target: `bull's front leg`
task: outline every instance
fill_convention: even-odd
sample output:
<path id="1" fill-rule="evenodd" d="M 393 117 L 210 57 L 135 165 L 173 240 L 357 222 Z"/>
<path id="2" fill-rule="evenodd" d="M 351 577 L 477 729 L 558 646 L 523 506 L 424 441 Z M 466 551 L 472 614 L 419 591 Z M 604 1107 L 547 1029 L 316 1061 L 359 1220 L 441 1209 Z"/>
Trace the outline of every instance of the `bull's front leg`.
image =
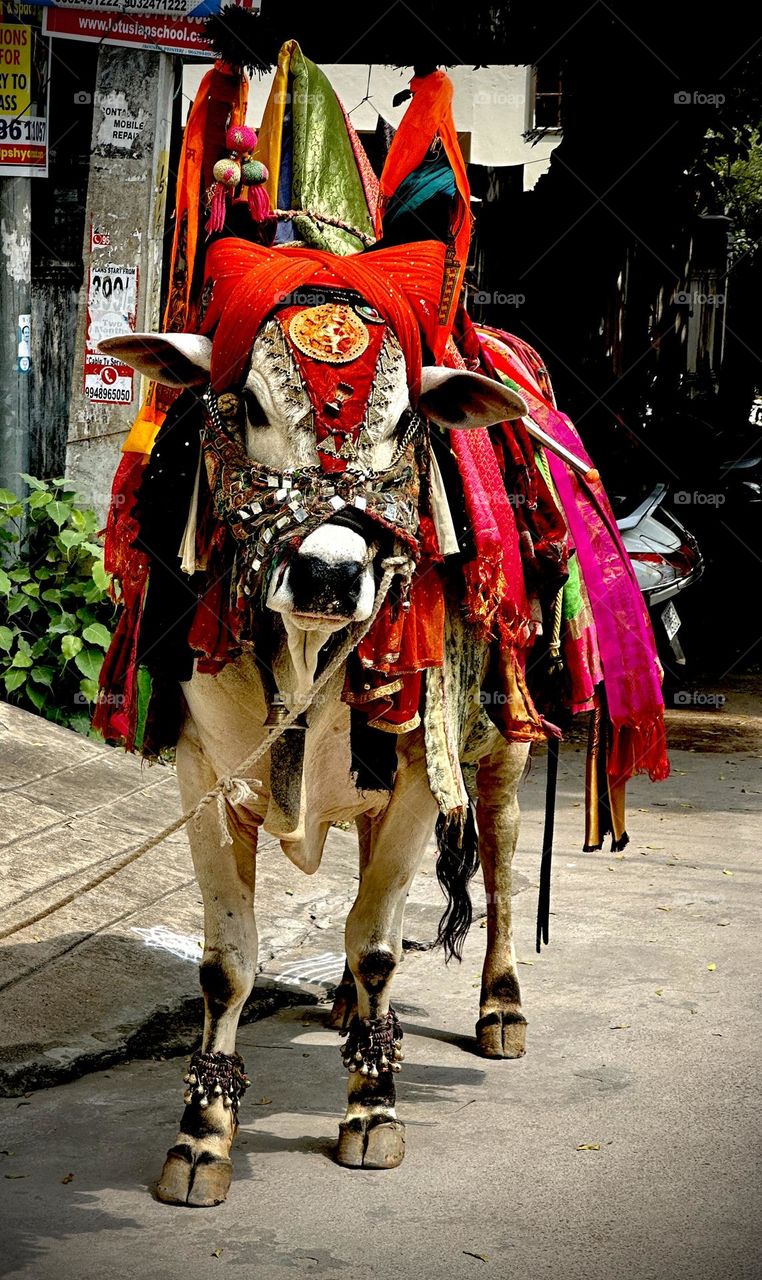
<path id="1" fill-rule="evenodd" d="M 501 739 L 494 751 L 480 762 L 477 777 L 478 796 L 477 817 L 479 836 L 479 850 L 487 901 L 487 946 L 482 977 L 479 1020 L 476 1025 L 477 1046 L 481 1055 L 492 1058 L 516 1058 L 525 1055 L 526 1019 L 522 1011 L 520 987 L 516 970 L 512 925 L 511 868 L 519 831 L 518 786 L 526 764 L 528 747 L 521 744 L 509 744 Z"/>
<path id="2" fill-rule="evenodd" d="M 336 1160 L 346 1167 L 392 1168 L 402 1163 L 405 1147 L 405 1129 L 396 1116 L 394 1079 L 401 1060 L 401 1029 L 389 1001 L 391 981 L 401 956 L 404 909 L 408 890 L 433 830 L 438 810 L 428 784 L 421 734 L 416 733 L 399 742 L 399 767 L 391 800 L 383 816 L 374 823 L 370 854 L 362 873 L 358 895 L 346 923 L 346 957 L 357 988 L 358 1007 L 341 1054 L 349 1070 L 347 1114 L 340 1127 Z"/>
<path id="3" fill-rule="evenodd" d="M 357 991 L 355 981 L 349 963 L 345 961 L 343 973 L 335 991 L 333 1003 L 328 1019 L 328 1025 L 341 1031 L 346 1031 L 357 1012 Z M 356 818 L 359 846 L 359 871 L 361 880 L 370 857 L 376 824 L 366 813 Z"/>
<path id="4" fill-rule="evenodd" d="M 169 1151 L 155 1191 L 161 1202 L 199 1207 L 216 1205 L 226 1198 L 232 1176 L 231 1148 L 238 1126 L 238 1105 L 248 1083 L 242 1059 L 235 1051 L 238 1020 L 255 981 L 258 939 L 253 911 L 257 822 L 243 811 L 228 810 L 228 823 L 233 845 L 221 845 L 217 807 L 207 805 L 199 828 L 188 828 L 195 870 L 203 898 L 205 939 L 200 978 L 206 1008 L 201 1050 L 193 1055 L 186 1078 L 185 1106 L 176 1143 Z M 178 744 L 178 775 L 184 807 L 191 807 L 216 780 L 195 739 L 191 726 Z"/>

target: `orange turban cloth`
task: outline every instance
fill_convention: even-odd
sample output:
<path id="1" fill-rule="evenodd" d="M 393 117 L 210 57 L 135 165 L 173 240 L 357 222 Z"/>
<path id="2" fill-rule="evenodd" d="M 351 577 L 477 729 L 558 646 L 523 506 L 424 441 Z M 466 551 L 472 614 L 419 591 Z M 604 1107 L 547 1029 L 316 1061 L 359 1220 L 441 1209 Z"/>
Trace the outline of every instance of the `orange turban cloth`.
<path id="1" fill-rule="evenodd" d="M 216 241 L 207 252 L 207 274 L 212 283 L 212 293 L 201 331 L 213 335 L 211 382 L 216 393 L 242 385 L 253 343 L 269 313 L 294 291 L 306 285 L 352 289 L 386 319 L 403 349 L 412 401 L 418 397 L 422 359 L 421 334 L 433 350 L 437 328 L 437 314 L 444 270 L 445 248 L 440 242 L 425 241 L 363 254 L 337 256 L 325 251 L 285 247 L 266 248 L 237 238 Z"/>

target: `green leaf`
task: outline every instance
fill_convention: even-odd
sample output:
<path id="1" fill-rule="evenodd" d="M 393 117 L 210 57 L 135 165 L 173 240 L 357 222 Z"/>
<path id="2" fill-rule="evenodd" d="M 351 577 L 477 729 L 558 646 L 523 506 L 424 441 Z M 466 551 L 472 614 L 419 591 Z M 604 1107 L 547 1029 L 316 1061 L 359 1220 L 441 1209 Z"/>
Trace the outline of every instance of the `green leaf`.
<path id="1" fill-rule="evenodd" d="M 21 479 L 25 481 L 30 488 L 37 491 L 44 491 L 47 487 L 47 482 L 25 473 L 19 473 Z"/>
<path id="2" fill-rule="evenodd" d="M 46 513 L 56 524 L 61 529 L 68 521 L 70 513 L 70 507 L 65 503 L 60 501 L 54 500 L 46 507 Z"/>
<path id="3" fill-rule="evenodd" d="M 103 654 L 97 649 L 84 649 L 75 656 L 75 664 L 82 674 L 87 678 L 96 682 L 104 659 Z"/>
<path id="4" fill-rule="evenodd" d="M 84 678 L 79 685 L 80 692 L 86 697 L 88 701 L 92 703 L 97 700 L 99 689 L 98 681 L 94 679 Z"/>
<path id="5" fill-rule="evenodd" d="M 56 635 L 71 632 L 76 628 L 77 620 L 73 614 L 63 612 L 56 621 L 50 623 L 47 630 L 49 635 Z"/>
<path id="6" fill-rule="evenodd" d="M 37 659 L 42 656 L 48 651 L 49 645 L 49 639 L 47 633 L 45 636 L 35 642 L 31 649 L 31 653 L 34 658 Z"/>
<path id="7" fill-rule="evenodd" d="M 42 711 L 46 704 L 47 700 L 47 696 L 44 690 L 37 688 L 32 684 L 28 683 L 25 691 L 26 695 L 38 711 Z"/>
<path id="8" fill-rule="evenodd" d="M 20 669 L 10 669 L 3 677 L 7 692 L 12 692 L 21 687 L 26 682 L 27 676 L 27 671 Z"/>
<path id="9" fill-rule="evenodd" d="M 6 608 L 8 616 L 13 616 L 21 610 L 30 606 L 31 602 L 29 598 L 20 593 L 8 597 Z"/>
<path id="10" fill-rule="evenodd" d="M 18 651 L 28 656 L 31 654 L 31 647 L 30 643 L 24 635 L 19 634 L 18 639 Z"/>
<path id="11" fill-rule="evenodd" d="M 36 598 L 40 596 L 40 584 L 33 581 L 29 581 L 22 585 L 22 592 L 28 596 Z"/>
<path id="12" fill-rule="evenodd" d="M 85 736 L 98 737 L 91 732 L 91 726 L 89 714 L 82 712 L 78 712 L 66 717 L 64 722 L 73 730 Z"/>
<path id="13" fill-rule="evenodd" d="M 106 591 L 110 583 L 110 575 L 107 573 L 101 560 L 96 560 L 93 564 L 91 572 L 92 579 L 97 587 L 102 591 Z"/>
<path id="14" fill-rule="evenodd" d="M 0 506 L 6 506 L 6 507 L 15 505 L 18 501 L 17 495 L 12 491 L 6 488 L 0 488 Z"/>
<path id="15" fill-rule="evenodd" d="M 30 655 L 18 651 L 13 657 L 12 661 L 12 665 L 14 668 L 27 669 L 33 667 L 33 660 Z"/>
<path id="16" fill-rule="evenodd" d="M 85 536 L 83 532 L 70 529 L 65 529 L 58 536 L 58 540 L 68 552 L 73 547 L 82 543 Z"/>
<path id="17" fill-rule="evenodd" d="M 85 601 L 90 604 L 99 604 L 108 599 L 107 595 L 101 588 L 91 581 L 87 586 L 82 589 L 82 595 Z"/>
<path id="18" fill-rule="evenodd" d="M 12 646 L 15 633 L 11 628 L 4 626 L 0 626 L 0 650 L 8 652 Z"/>
<path id="19" fill-rule="evenodd" d="M 61 591 L 57 588 L 49 588 L 42 592 L 42 600 L 51 603 L 59 603 L 61 599 Z"/>
<path id="20" fill-rule="evenodd" d="M 37 490 L 29 496 L 29 506 L 32 511 L 36 510 L 46 506 L 53 501 L 53 494 L 45 490 Z"/>
<path id="21" fill-rule="evenodd" d="M 82 649 L 83 645 L 82 639 L 76 635 L 69 634 L 62 637 L 61 646 L 61 651 L 65 659 L 68 660 L 77 656 Z"/>
<path id="22" fill-rule="evenodd" d="M 6 595 L 11 591 L 12 587 L 11 579 L 10 578 L 5 570 L 0 569 L 0 594 Z"/>
<path id="23" fill-rule="evenodd" d="M 91 644 L 99 646 L 104 650 L 108 649 L 111 640 L 111 636 L 107 628 L 102 623 L 93 623 L 85 628 L 82 634 L 85 641 Z"/>
<path id="24" fill-rule="evenodd" d="M 20 583 L 29 581 L 31 576 L 28 566 L 23 566 L 8 571 L 8 576 L 13 582 Z"/>
<path id="25" fill-rule="evenodd" d="M 98 522 L 94 512 L 75 507 L 72 511 L 71 517 L 73 525 L 78 529 L 88 533 L 94 532 L 97 527 Z"/>
<path id="26" fill-rule="evenodd" d="M 31 674 L 32 679 L 38 683 L 51 688 L 56 672 L 54 667 L 45 665 L 36 665 L 32 667 Z"/>

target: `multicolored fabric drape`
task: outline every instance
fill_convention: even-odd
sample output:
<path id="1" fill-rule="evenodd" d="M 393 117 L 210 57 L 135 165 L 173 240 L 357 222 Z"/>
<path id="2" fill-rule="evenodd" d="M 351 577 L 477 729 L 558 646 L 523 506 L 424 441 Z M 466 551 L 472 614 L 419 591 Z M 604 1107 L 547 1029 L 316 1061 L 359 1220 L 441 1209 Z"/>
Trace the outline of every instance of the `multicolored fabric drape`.
<path id="1" fill-rule="evenodd" d="M 664 779 L 669 773 L 664 724 L 660 666 L 648 616 L 632 565 L 622 543 L 615 519 L 600 479 L 580 476 L 549 450 L 546 458 L 576 548 L 595 621 L 611 729 L 607 766 L 611 778 L 623 782 L 637 773 L 647 773 L 653 780 Z M 481 326 L 479 331 L 497 369 L 527 401 L 530 416 L 556 441 L 594 468 L 572 423 L 541 392 L 537 380 L 510 353 L 512 336 Z"/>
<path id="2" fill-rule="evenodd" d="M 321 213 L 343 220 L 367 236 L 373 235 L 374 181 L 368 161 L 338 97 L 321 68 L 305 57 L 295 39 L 281 46 L 270 94 L 263 115 L 255 158 L 265 163 L 270 173 L 266 188 L 272 207 Z M 293 238 L 340 255 L 356 253 L 362 246 L 356 237 L 338 228 L 317 224 L 307 216 L 282 225 L 276 238 L 278 243 Z"/>

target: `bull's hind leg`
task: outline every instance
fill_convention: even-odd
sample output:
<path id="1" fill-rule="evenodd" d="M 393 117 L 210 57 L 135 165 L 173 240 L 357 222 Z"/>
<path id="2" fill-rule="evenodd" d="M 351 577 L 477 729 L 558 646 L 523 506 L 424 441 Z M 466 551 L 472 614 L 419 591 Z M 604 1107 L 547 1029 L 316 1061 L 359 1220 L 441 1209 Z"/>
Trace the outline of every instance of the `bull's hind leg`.
<path id="1" fill-rule="evenodd" d="M 157 1197 L 164 1202 L 199 1207 L 216 1205 L 225 1199 L 233 1176 L 230 1151 L 237 1129 L 238 1101 L 247 1084 L 243 1064 L 236 1052 L 236 1034 L 240 1014 L 254 984 L 257 961 L 257 935 L 253 910 L 255 881 L 256 823 L 229 809 L 227 818 L 233 845 L 221 845 L 217 807 L 211 804 L 206 809 L 199 829 L 188 828 L 194 865 L 203 898 L 205 939 L 200 976 L 205 1005 L 205 1021 L 201 1052 L 193 1056 L 186 1082 L 185 1106 L 177 1140 L 169 1152 L 156 1188 Z M 214 774 L 191 735 L 187 731 L 178 747 L 178 773 L 184 806 L 190 807 L 215 781 Z"/>
<path id="2" fill-rule="evenodd" d="M 340 1127 L 336 1160 L 345 1167 L 394 1168 L 402 1162 L 405 1146 L 404 1125 L 397 1119 L 395 1107 L 394 1069 L 399 1067 L 401 1030 L 390 1007 L 390 984 L 402 952 L 403 915 L 408 890 L 434 827 L 437 809 L 428 784 L 421 736 L 417 733 L 399 745 L 400 761 L 392 797 L 383 817 L 373 823 L 370 855 L 362 874 L 358 895 L 346 922 L 346 956 L 357 987 L 358 1011 L 351 1024 L 342 1055 L 350 1068 L 347 1113 Z"/>
<path id="3" fill-rule="evenodd" d="M 479 851 L 487 899 L 487 947 L 482 976 L 479 1019 L 476 1025 L 477 1046 L 483 1056 L 494 1058 L 518 1058 L 525 1054 L 526 1020 L 522 1011 L 520 990 L 516 969 L 512 929 L 511 870 L 519 829 L 518 786 L 526 763 L 528 748 L 522 744 L 509 744 L 501 739 L 492 753 L 480 761 L 477 777 L 478 798 L 477 815 L 479 834 Z"/>

